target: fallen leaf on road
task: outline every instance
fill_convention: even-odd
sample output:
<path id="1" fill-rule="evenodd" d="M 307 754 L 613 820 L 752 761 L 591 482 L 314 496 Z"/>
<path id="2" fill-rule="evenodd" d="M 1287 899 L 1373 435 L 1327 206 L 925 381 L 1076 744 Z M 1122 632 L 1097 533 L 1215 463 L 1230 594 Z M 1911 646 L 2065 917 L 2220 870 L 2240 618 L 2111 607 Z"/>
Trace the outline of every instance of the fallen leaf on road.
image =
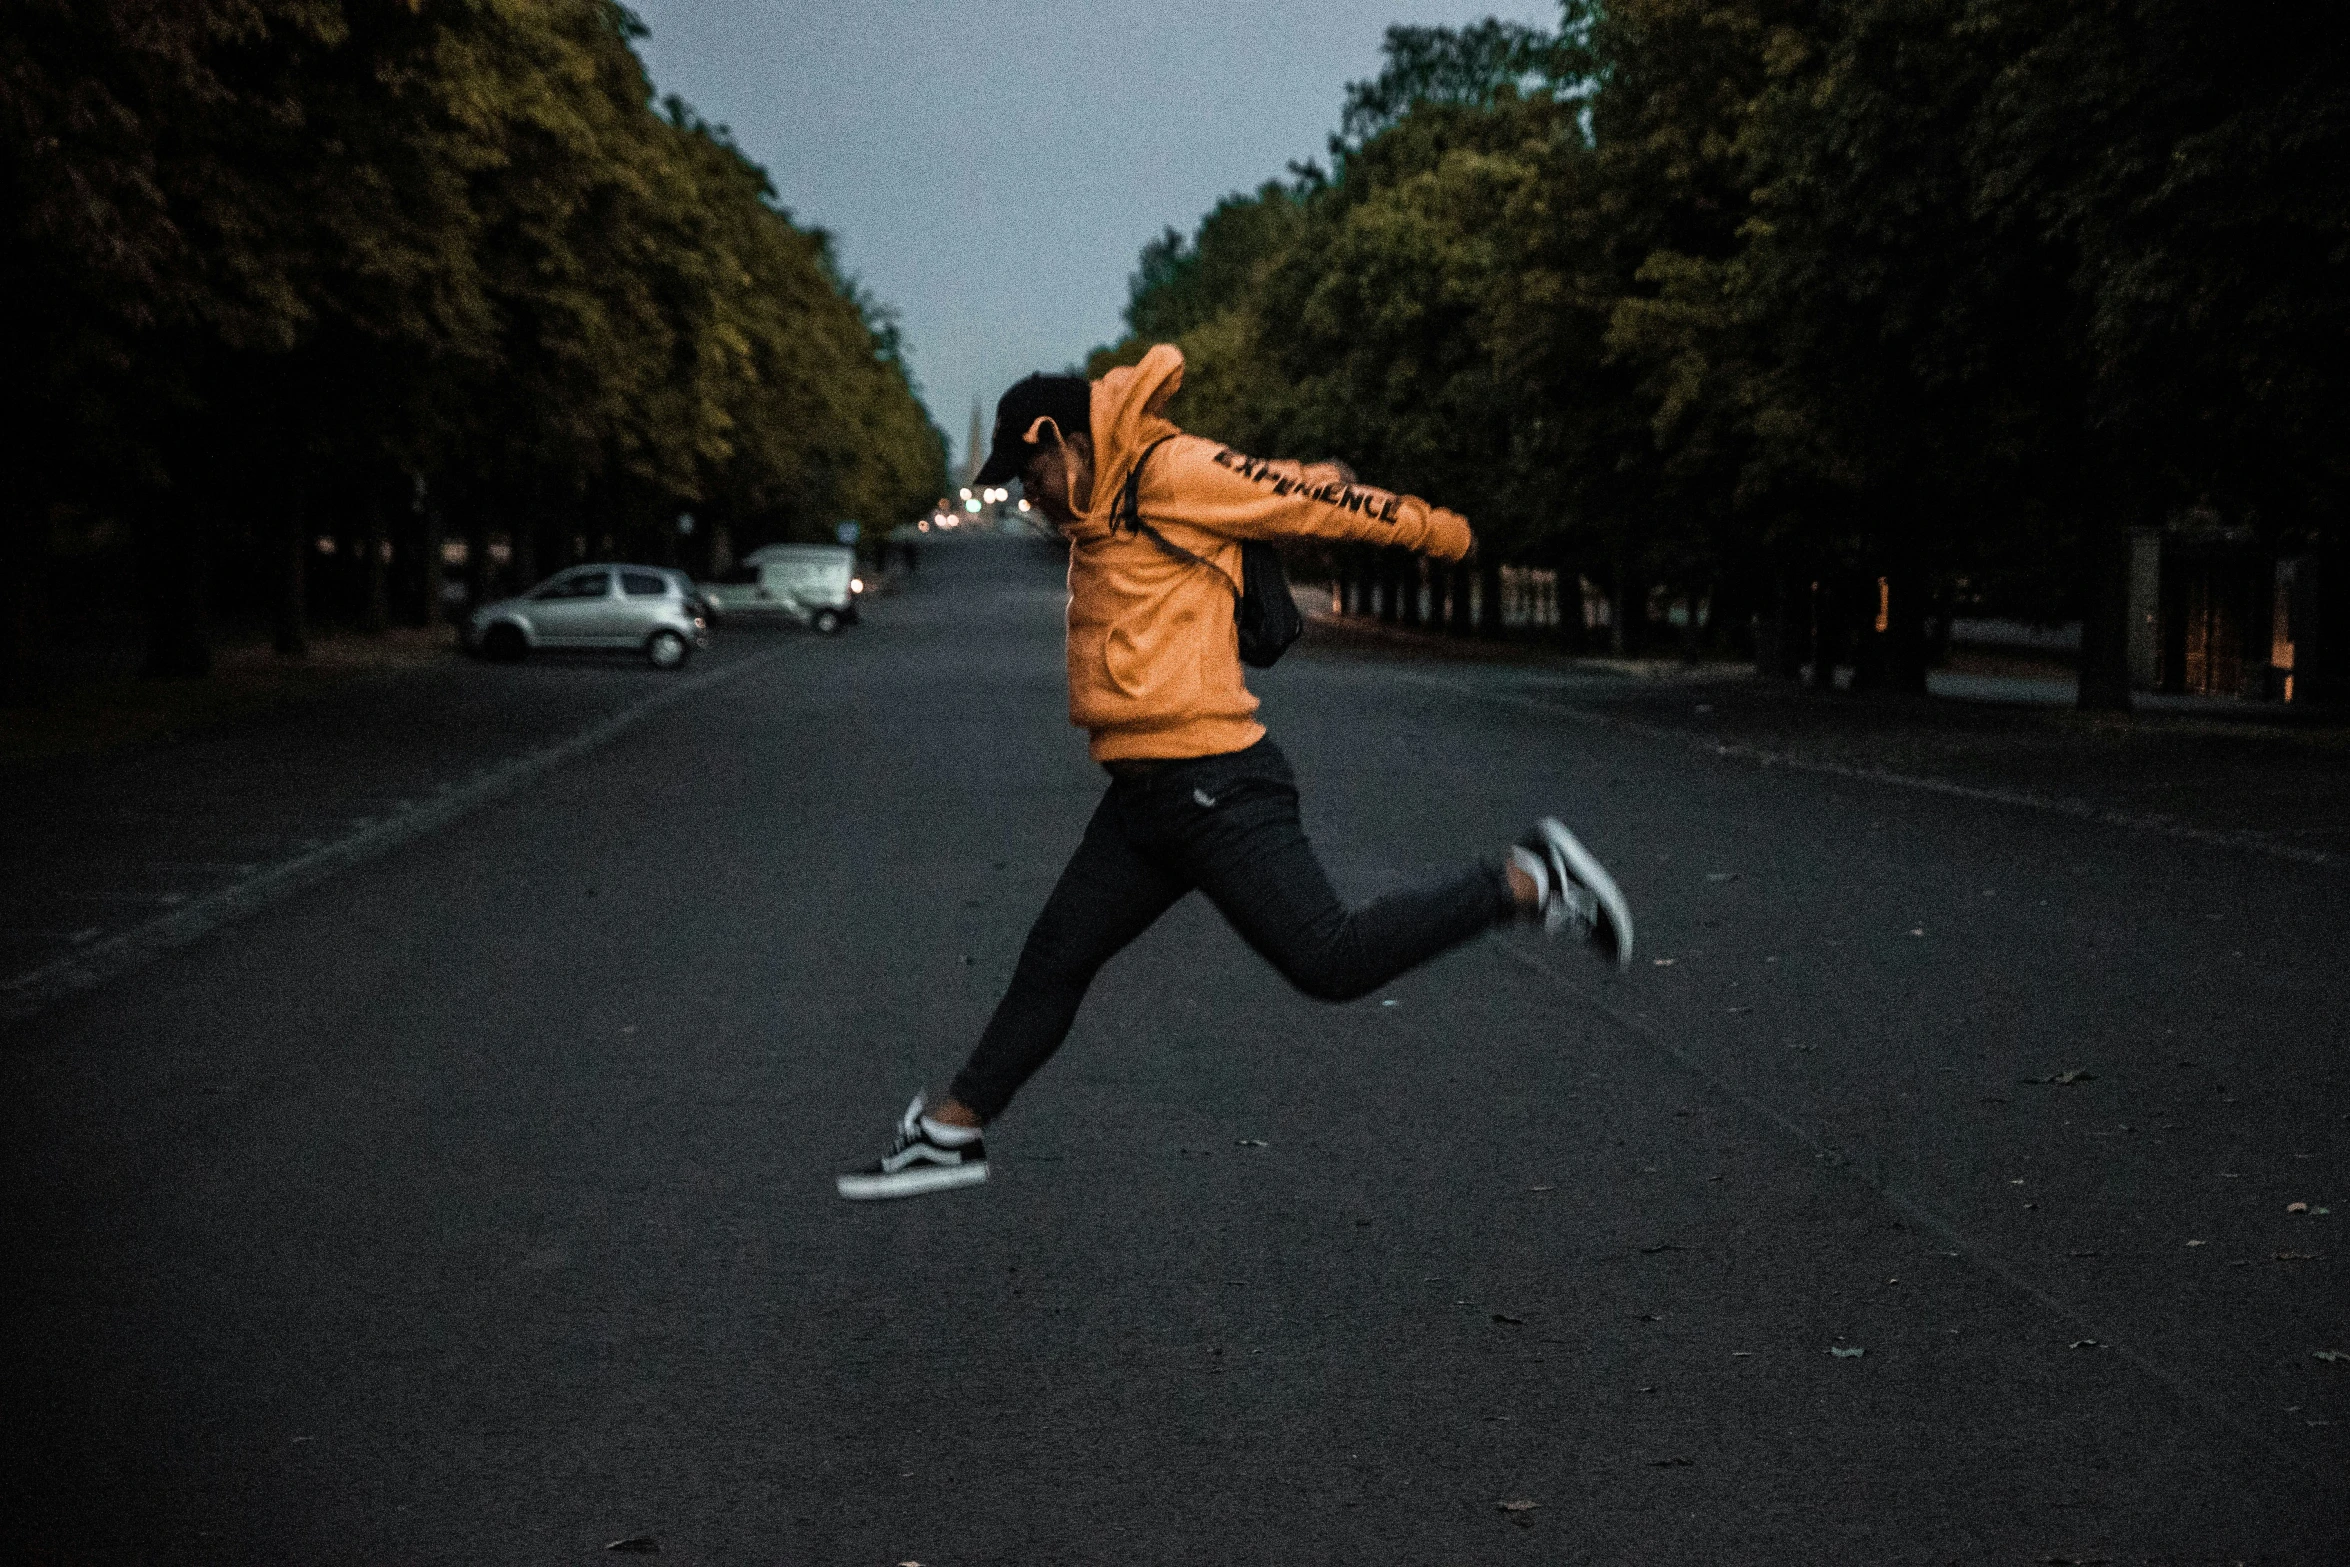
<path id="1" fill-rule="evenodd" d="M 1741 873 L 1735 872 L 1716 872 L 1707 874 L 1707 880 L 1712 883 L 1726 883 L 1741 879 Z"/>
<path id="2" fill-rule="evenodd" d="M 1496 1503 L 1498 1509 L 1506 1513 L 1522 1513 L 1536 1509 L 1539 1504 L 1531 1500 L 1516 1500 Z"/>
<path id="3" fill-rule="evenodd" d="M 2094 1074 L 2084 1070 L 2074 1069 L 2043 1077 L 2018 1080 L 2025 1085 L 2069 1085 L 2086 1082 L 2095 1081 Z"/>
<path id="4" fill-rule="evenodd" d="M 2191 1248 L 2204 1246 L 2206 1242 L 2199 1239 L 2191 1239 L 2184 1242 L 2185 1246 Z"/>
<path id="5" fill-rule="evenodd" d="M 1693 1462 L 1690 1458 L 1677 1456 L 1648 1461 L 1648 1467 L 1693 1467 Z"/>
<path id="6" fill-rule="evenodd" d="M 1497 1312 L 1491 1314 L 1492 1323 L 1507 1325 L 1525 1325 L 1524 1319 Z"/>
<path id="7" fill-rule="evenodd" d="M 1914 937 L 1923 937 L 1925 933 L 1922 928 L 1913 928 L 1907 933 Z"/>
<path id="8" fill-rule="evenodd" d="M 1235 1146 L 1262 1148 L 1270 1145 L 1263 1139 L 1242 1138 L 1237 1140 Z"/>
<path id="9" fill-rule="evenodd" d="M 1730 1352 L 1731 1358 L 1750 1358 L 1754 1352 L 1740 1351 Z"/>
<path id="10" fill-rule="evenodd" d="M 1530 1192 L 1549 1192 L 1555 1190 L 1555 1186 L 1551 1185 L 1536 1185 L 1528 1188 Z"/>
<path id="11" fill-rule="evenodd" d="M 1732 1016 L 1741 1016 L 1749 1014 L 1754 1009 L 1750 1006 L 1733 1006 L 1726 1009 L 1728 1014 Z"/>
<path id="12" fill-rule="evenodd" d="M 2350 1363 L 2350 1351 L 2328 1349 L 2314 1352 L 2313 1358 L 2330 1363 Z"/>
<path id="13" fill-rule="evenodd" d="M 1865 1348 L 1857 1346 L 1832 1346 L 1828 1353 L 1837 1358 L 1857 1358 L 1865 1355 Z"/>
<path id="14" fill-rule="evenodd" d="M 1652 965 L 1660 967 L 1676 965 L 1677 959 L 1668 957 L 1652 959 Z"/>
<path id="15" fill-rule="evenodd" d="M 635 1536 L 611 1541 L 603 1547 L 606 1551 L 639 1554 L 658 1554 L 659 1548 L 655 1539 L 649 1536 Z"/>
<path id="16" fill-rule="evenodd" d="M 2071 1342 L 2068 1347 L 2075 1350 L 2086 1347 L 2093 1348 L 2102 1347 L 2099 1342 L 2093 1338 L 2083 1338 Z"/>
<path id="17" fill-rule="evenodd" d="M 1640 1252 L 1644 1255 L 1652 1255 L 1668 1252 L 1677 1252 L 1686 1249 L 1676 1243 L 1669 1243 L 1661 1242 L 1640 1247 Z"/>
<path id="18" fill-rule="evenodd" d="M 2304 1201 L 2297 1201 L 2288 1204 L 2285 1211 L 2289 1214 L 2306 1214 L 2309 1210 L 2309 1204 Z"/>
<path id="19" fill-rule="evenodd" d="M 2320 1260 L 2320 1254 L 2308 1252 L 2288 1251 L 2280 1251 L 2274 1254 L 2276 1260 L 2282 1262 L 2293 1262 L 2313 1260 Z"/>

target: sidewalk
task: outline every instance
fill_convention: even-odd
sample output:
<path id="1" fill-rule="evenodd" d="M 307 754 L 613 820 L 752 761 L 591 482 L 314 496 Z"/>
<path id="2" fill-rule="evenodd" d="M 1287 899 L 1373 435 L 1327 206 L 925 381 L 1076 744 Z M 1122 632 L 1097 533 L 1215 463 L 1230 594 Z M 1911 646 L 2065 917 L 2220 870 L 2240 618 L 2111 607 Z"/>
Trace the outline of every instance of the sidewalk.
<path id="1" fill-rule="evenodd" d="M 1936 672 L 1930 696 L 1816 691 L 1758 677 L 1744 664 L 1578 658 L 1537 645 L 1464 641 L 1326 613 L 1314 615 L 1304 647 L 1478 667 L 1476 678 L 1625 724 L 1675 733 L 1754 757 L 2019 796 L 2082 814 L 2109 815 L 2265 842 L 2296 853 L 2350 862 L 2350 718 L 2265 704 L 2173 697 L 2143 697 L 2131 716 L 2081 714 L 2061 682 L 2026 677 Z"/>

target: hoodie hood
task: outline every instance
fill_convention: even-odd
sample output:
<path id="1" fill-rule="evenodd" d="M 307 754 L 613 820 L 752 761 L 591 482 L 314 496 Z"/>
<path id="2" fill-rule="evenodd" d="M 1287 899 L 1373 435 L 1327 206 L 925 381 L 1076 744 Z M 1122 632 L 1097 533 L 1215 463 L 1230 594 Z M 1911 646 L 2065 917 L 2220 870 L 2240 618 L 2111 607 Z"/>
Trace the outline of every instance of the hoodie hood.
<path id="1" fill-rule="evenodd" d="M 1137 365 L 1114 369 L 1091 385 L 1090 419 L 1094 456 L 1094 477 L 1072 537 L 1097 538 L 1108 534 L 1110 511 L 1139 457 L 1156 440 L 1181 433 L 1163 411 L 1181 385 L 1184 365 L 1182 351 L 1169 343 L 1154 345 Z"/>

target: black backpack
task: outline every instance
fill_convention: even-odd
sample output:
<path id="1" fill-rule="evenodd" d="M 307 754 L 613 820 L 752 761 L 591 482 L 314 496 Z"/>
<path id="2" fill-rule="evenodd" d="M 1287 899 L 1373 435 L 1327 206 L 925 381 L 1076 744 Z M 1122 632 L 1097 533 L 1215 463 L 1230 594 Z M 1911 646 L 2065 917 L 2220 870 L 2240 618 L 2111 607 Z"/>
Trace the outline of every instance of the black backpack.
<path id="1" fill-rule="evenodd" d="M 1242 586 L 1234 592 L 1239 654 L 1243 661 L 1256 668 L 1271 667 L 1302 633 L 1304 624 L 1291 592 L 1278 548 L 1266 541 L 1242 540 Z M 1135 461 L 1110 519 L 1113 532 L 1122 519 L 1169 555 L 1220 573 L 1212 562 L 1170 541 L 1139 513 L 1139 480 L 1144 463 L 1171 435 L 1153 443 Z"/>

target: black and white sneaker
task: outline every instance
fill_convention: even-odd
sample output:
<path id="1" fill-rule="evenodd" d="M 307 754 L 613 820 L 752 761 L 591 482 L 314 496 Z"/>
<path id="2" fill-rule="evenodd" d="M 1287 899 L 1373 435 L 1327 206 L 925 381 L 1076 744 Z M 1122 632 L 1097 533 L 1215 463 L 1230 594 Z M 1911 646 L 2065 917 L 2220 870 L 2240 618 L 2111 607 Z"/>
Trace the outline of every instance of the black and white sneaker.
<path id="1" fill-rule="evenodd" d="M 903 1197 L 981 1183 L 988 1179 L 984 1146 L 979 1129 L 947 1127 L 923 1115 L 924 1098 L 918 1093 L 901 1119 L 891 1151 L 872 1165 L 837 1176 L 836 1187 L 842 1198 L 864 1200 Z"/>
<path id="2" fill-rule="evenodd" d="M 1629 968 L 1633 949 L 1633 923 L 1628 904 L 1610 874 L 1560 822 L 1546 816 L 1512 850 L 1513 861 L 1535 882 L 1539 891 L 1537 911 L 1547 934 L 1555 937 L 1569 929 L 1621 968 Z"/>

